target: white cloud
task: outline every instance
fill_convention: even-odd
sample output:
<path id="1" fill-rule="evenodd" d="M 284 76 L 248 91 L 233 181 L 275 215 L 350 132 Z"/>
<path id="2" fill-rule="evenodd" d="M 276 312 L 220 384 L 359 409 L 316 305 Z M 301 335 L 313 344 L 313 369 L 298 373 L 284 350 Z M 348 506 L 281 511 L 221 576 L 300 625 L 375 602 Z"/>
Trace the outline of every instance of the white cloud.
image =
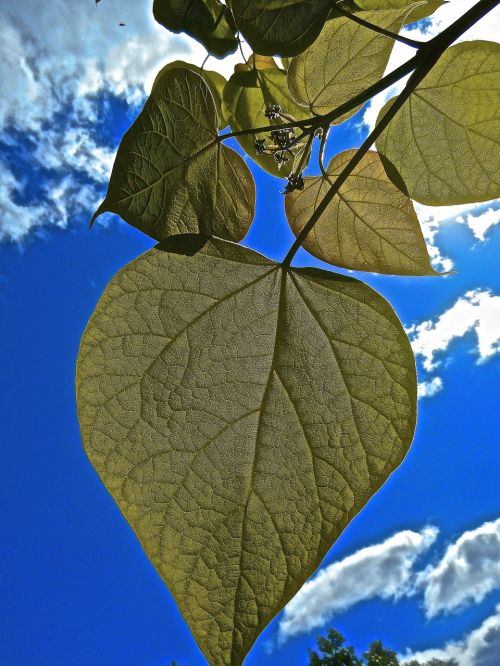
<path id="1" fill-rule="evenodd" d="M 460 666 L 498 666 L 500 651 L 500 606 L 497 606 L 495 614 L 487 618 L 480 627 L 474 630 L 461 641 L 449 642 L 445 647 L 414 652 L 407 652 L 400 657 L 404 664 L 414 659 L 424 663 L 433 658 L 445 660 L 454 658 Z"/>
<path id="2" fill-rule="evenodd" d="M 421 382 L 419 382 L 418 387 L 418 397 L 421 398 L 429 397 L 433 397 L 442 390 L 443 386 L 442 378 L 438 377 L 435 377 L 430 380 Z"/>
<path id="3" fill-rule="evenodd" d="M 500 519 L 485 523 L 475 530 L 464 532 L 453 544 L 449 545 L 441 561 L 435 566 L 431 565 L 418 576 L 417 586 L 424 587 L 424 604 L 427 616 L 432 617 L 440 613 L 457 610 L 471 603 L 480 603 L 491 590 L 500 588 Z"/>
<path id="4" fill-rule="evenodd" d="M 453 304 L 454 305 L 434 320 L 428 320 L 407 329 L 414 352 L 423 359 L 423 367 L 428 371 L 433 371 L 439 366 L 440 362 L 436 357 L 448 348 L 453 340 L 471 331 L 475 332 L 477 339 L 476 349 L 479 361 L 485 361 L 500 350 L 500 296 L 493 295 L 490 291 L 478 289 L 467 292 Z"/>
<path id="5" fill-rule="evenodd" d="M 396 599 L 409 592 L 411 588 L 412 568 L 417 558 L 429 548 L 437 536 L 438 530 L 433 527 L 428 527 L 419 532 L 407 530 L 397 533 L 383 542 L 360 550 L 354 554 L 321 570 L 313 579 L 307 582 L 285 608 L 279 627 L 279 639 L 283 641 L 295 635 L 323 625 L 336 615 L 361 601 L 373 598 Z"/>

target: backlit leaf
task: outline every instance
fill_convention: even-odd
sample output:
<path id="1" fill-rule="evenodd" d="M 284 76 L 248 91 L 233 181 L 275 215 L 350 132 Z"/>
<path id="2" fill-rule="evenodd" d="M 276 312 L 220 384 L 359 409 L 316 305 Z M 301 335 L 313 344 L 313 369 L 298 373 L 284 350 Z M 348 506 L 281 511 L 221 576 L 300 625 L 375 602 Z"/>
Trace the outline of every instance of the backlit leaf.
<path id="1" fill-rule="evenodd" d="M 253 219 L 255 200 L 255 188 L 253 178 L 247 166 L 236 152 L 222 145 L 217 139 L 218 120 L 214 100 L 206 83 L 197 73 L 185 69 L 167 69 L 156 82 L 144 109 L 122 139 L 114 165 L 106 198 L 96 212 L 92 220 L 105 211 L 116 213 L 129 223 L 156 239 L 160 240 L 174 234 L 192 232 L 207 233 L 233 240 L 241 240 Z"/>
<path id="2" fill-rule="evenodd" d="M 393 40 L 370 29 L 360 25 L 345 17 L 339 17 L 328 21 L 314 44 L 301 54 L 293 58 L 288 70 L 288 82 L 291 93 L 298 102 L 308 107 L 312 113 L 323 114 L 331 111 L 378 81 L 383 75 L 394 44 Z M 409 10 L 405 9 L 365 12 L 359 12 L 357 15 L 367 21 L 394 32 L 399 31 Z M 351 116 L 360 108 L 359 106 L 344 115 L 338 122 Z"/>
<path id="3" fill-rule="evenodd" d="M 230 4 L 238 27 L 242 34 L 255 52 L 266 55 L 274 55 L 291 56 L 300 53 L 316 39 L 331 9 L 331 0 L 283 0 L 273 0 L 269 3 L 263 0 L 231 0 Z"/>
<path id="4" fill-rule="evenodd" d="M 295 269 L 284 272 L 282 267 L 239 245 L 195 236 L 177 236 L 139 257 L 113 278 L 101 298 L 82 338 L 76 380 L 80 423 L 87 454 L 172 593 L 210 664 L 240 666 L 256 637 L 315 570 L 335 539 L 404 458 L 412 439 L 416 415 L 416 378 L 413 356 L 406 335 L 390 304 L 358 280 L 315 269 Z"/>
<path id="5" fill-rule="evenodd" d="M 223 57 L 237 49 L 238 43 L 236 36 L 236 29 L 230 9 L 217 0 L 154 0 L 153 13 L 156 20 L 167 29 L 176 33 L 185 32 L 203 44 L 209 53 L 217 57 Z"/>
<path id="6" fill-rule="evenodd" d="M 159 72 L 153 84 L 153 89 L 166 71 L 173 69 L 186 68 L 194 72 L 203 78 L 212 93 L 216 107 L 219 121 L 218 128 L 222 129 L 228 125 L 227 121 L 222 114 L 221 108 L 222 102 L 223 91 L 227 81 L 221 74 L 215 71 L 203 69 L 187 62 L 177 60 L 166 65 Z"/>
<path id="7" fill-rule="evenodd" d="M 267 69 L 251 69 L 247 71 L 237 71 L 231 76 L 225 88 L 222 107 L 223 113 L 227 118 L 232 130 L 234 131 L 285 123 L 283 119 L 271 123 L 265 115 L 265 110 L 268 105 L 276 104 L 280 105 L 284 113 L 299 120 L 309 117 L 308 110 L 298 106 L 292 98 L 288 89 L 286 72 L 277 67 L 273 60 Z M 238 137 L 238 141 L 247 154 L 263 168 L 273 175 L 284 177 L 289 173 L 292 167 L 292 159 L 279 169 L 272 155 L 257 155 L 255 148 L 255 138 L 265 138 L 269 144 L 268 134 L 249 134 Z"/>
<path id="8" fill-rule="evenodd" d="M 429 0 L 426 2 L 421 2 L 412 8 L 406 17 L 404 23 L 409 24 L 430 16 L 440 7 L 447 3 L 447 0 Z M 375 10 L 398 9 L 417 4 L 414 2 L 412 3 L 408 0 L 356 0 L 356 5 L 364 10 Z"/>
<path id="9" fill-rule="evenodd" d="M 421 203 L 431 205 L 447 205 L 486 201 L 500 196 L 500 44 L 480 40 L 460 43 L 447 49 L 392 121 L 377 142 L 377 147 L 400 176 L 411 198 Z M 379 119 L 387 109 L 391 101 L 382 109 Z M 393 172 L 388 170 L 388 174 L 398 184 Z"/>
<path id="10" fill-rule="evenodd" d="M 388 178 L 377 152 L 368 152 L 342 186 L 326 210 L 306 237 L 303 245 L 310 253 L 326 262 L 350 269 L 402 275 L 434 275 L 416 213 L 410 200 L 396 188 Z M 327 169 L 328 177 L 305 177 L 305 189 L 287 194 L 285 201 L 288 220 L 293 232 L 298 235 L 339 174 L 357 151 L 349 150 L 334 157 Z"/>

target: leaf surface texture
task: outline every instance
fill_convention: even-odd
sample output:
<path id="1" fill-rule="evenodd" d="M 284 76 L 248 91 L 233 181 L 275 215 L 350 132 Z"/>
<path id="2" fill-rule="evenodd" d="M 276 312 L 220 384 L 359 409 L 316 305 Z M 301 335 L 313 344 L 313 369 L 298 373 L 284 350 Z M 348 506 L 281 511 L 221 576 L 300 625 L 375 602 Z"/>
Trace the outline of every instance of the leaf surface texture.
<path id="1" fill-rule="evenodd" d="M 378 154 L 370 150 L 363 158 L 340 188 L 338 193 L 304 240 L 303 247 L 315 256 L 326 262 L 349 269 L 401 275 L 434 275 L 418 219 L 411 201 L 388 178 Z M 305 177 L 305 189 L 287 194 L 285 201 L 288 221 L 295 235 L 299 234 L 342 170 L 356 154 L 357 150 L 349 150 L 334 156 L 327 169 L 327 177 Z"/>
<path id="2" fill-rule="evenodd" d="M 272 0 L 268 3 L 264 0 L 229 0 L 238 27 L 254 52 L 265 55 L 291 56 L 300 53 L 316 39 L 329 13 L 331 6 L 330 0 Z"/>
<path id="3" fill-rule="evenodd" d="M 223 57 L 237 50 L 238 44 L 236 36 L 236 29 L 232 15 L 228 7 L 217 0 L 154 0 L 153 13 L 156 20 L 169 30 L 176 33 L 184 32 L 203 44 L 209 53 L 217 57 Z"/>
<path id="4" fill-rule="evenodd" d="M 213 96 L 204 80 L 194 72 L 184 68 L 164 71 L 157 81 L 143 110 L 121 141 L 113 169 L 106 198 L 95 214 L 93 220 L 104 211 L 116 213 L 129 223 L 157 240 L 176 234 L 194 232 L 209 234 L 232 240 L 241 240 L 252 222 L 255 204 L 255 188 L 252 175 L 242 159 L 235 151 L 222 145 L 217 139 L 218 120 Z"/>
<path id="5" fill-rule="evenodd" d="M 402 460 L 410 444 L 415 424 L 416 380 L 413 356 L 406 335 L 390 304 L 358 280 L 315 269 L 293 269 L 283 274 L 282 267 L 243 247 L 219 240 L 187 235 L 171 238 L 132 262 L 110 281 L 83 335 L 77 367 L 77 400 L 85 450 L 174 596 L 208 661 L 216 665 L 239 666 L 260 632 L 311 575 L 339 534 Z"/>
<path id="6" fill-rule="evenodd" d="M 315 114 L 324 114 L 349 101 L 381 78 L 388 62 L 394 43 L 391 39 L 359 24 L 346 17 L 338 17 L 328 21 L 315 42 L 301 54 L 293 58 L 288 69 L 288 81 L 291 93 L 296 100 Z M 403 24 L 408 8 L 366 12 L 358 12 L 357 15 L 364 20 L 397 33 Z M 344 120 L 353 115 L 361 107 L 359 106 L 343 116 L 335 122 Z"/>
<path id="7" fill-rule="evenodd" d="M 500 45 L 489 41 L 461 42 L 447 49 L 430 72 L 423 80 L 377 141 L 377 148 L 391 164 L 388 174 L 392 176 L 394 168 L 404 183 L 411 198 L 426 205 L 450 205 L 486 201 L 500 196 Z M 379 119 L 394 101 L 390 100 L 380 112 Z"/>

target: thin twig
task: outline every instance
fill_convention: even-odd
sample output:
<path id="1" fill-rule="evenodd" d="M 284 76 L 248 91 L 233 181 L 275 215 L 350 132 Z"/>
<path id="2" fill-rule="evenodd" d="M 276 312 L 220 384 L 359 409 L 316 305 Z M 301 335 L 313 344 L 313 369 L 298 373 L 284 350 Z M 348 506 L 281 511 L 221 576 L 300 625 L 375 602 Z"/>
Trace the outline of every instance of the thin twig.
<path id="1" fill-rule="evenodd" d="M 423 42 L 403 36 L 371 23 L 363 19 L 356 14 L 347 11 L 338 5 L 336 1 L 334 4 L 335 11 L 356 23 L 391 39 L 402 43 L 413 48 L 418 49 L 422 46 Z"/>

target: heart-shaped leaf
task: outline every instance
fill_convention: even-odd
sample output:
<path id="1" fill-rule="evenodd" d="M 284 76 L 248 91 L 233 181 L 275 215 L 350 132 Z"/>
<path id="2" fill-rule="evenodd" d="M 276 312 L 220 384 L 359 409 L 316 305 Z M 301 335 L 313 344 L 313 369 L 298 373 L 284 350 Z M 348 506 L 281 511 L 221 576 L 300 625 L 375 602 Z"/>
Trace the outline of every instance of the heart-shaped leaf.
<path id="1" fill-rule="evenodd" d="M 178 60 L 169 63 L 162 68 L 154 81 L 152 89 L 154 89 L 156 85 L 162 78 L 165 72 L 172 69 L 188 69 L 201 76 L 209 88 L 215 102 L 218 118 L 218 129 L 220 130 L 227 126 L 227 119 L 224 118 L 221 107 L 224 88 L 227 83 L 226 79 L 219 72 L 203 69 L 193 64 Z"/>
<path id="2" fill-rule="evenodd" d="M 331 9 L 331 0 L 296 0 L 292 2 L 288 0 L 273 0 L 269 4 L 263 0 L 231 0 L 230 5 L 238 28 L 252 48 L 254 52 L 265 55 L 291 56 L 300 53 L 316 39 Z"/>
<path id="3" fill-rule="evenodd" d="M 209 53 L 217 57 L 223 57 L 237 50 L 238 44 L 235 24 L 229 7 L 216 0 L 191 0 L 187 2 L 183 0 L 154 0 L 153 13 L 156 20 L 162 25 L 174 33 L 185 32 L 203 44 Z"/>
<path id="4" fill-rule="evenodd" d="M 394 43 L 391 39 L 359 24 L 346 17 L 339 17 L 328 21 L 317 40 L 304 52 L 293 58 L 288 69 L 288 84 L 293 97 L 315 114 L 325 114 L 346 102 L 378 81 L 384 74 Z M 377 26 L 398 33 L 410 8 L 365 12 L 357 12 L 359 17 Z M 341 117 L 336 122 L 342 121 L 353 115 L 360 108 L 359 106 Z"/>
<path id="5" fill-rule="evenodd" d="M 239 666 L 260 632 L 311 575 L 339 534 L 403 459 L 411 442 L 416 418 L 416 376 L 413 356 L 406 334 L 388 302 L 358 280 L 316 269 L 286 269 L 249 250 L 228 242 L 196 236 L 176 236 L 138 258 L 114 277 L 102 296 L 84 334 L 79 353 L 76 383 L 79 415 L 85 450 L 163 579 L 167 583 L 210 664 Z"/>
<path id="6" fill-rule="evenodd" d="M 246 164 L 237 153 L 219 142 L 217 132 L 218 120 L 214 100 L 206 83 L 197 73 L 185 69 L 168 69 L 158 78 L 141 114 L 124 136 L 119 147 L 106 197 L 92 218 L 92 222 L 103 212 L 108 211 L 118 214 L 130 224 L 158 240 L 176 234 L 190 232 L 206 233 L 232 240 L 241 240 L 246 233 L 253 219 L 255 202 L 255 188 L 253 178 Z"/>
<path id="7" fill-rule="evenodd" d="M 273 58 L 264 59 L 257 57 L 255 69 L 244 65 L 236 65 L 237 70 L 230 78 L 224 90 L 222 109 L 233 131 L 269 126 L 272 122 L 265 116 L 266 106 L 278 104 L 287 116 L 300 120 L 309 117 L 308 111 L 298 105 L 292 98 L 288 88 L 286 71 L 278 68 Z M 247 154 L 264 169 L 275 176 L 286 177 L 291 171 L 293 164 L 293 158 L 279 168 L 273 156 L 268 154 L 260 154 L 256 151 L 255 144 L 256 138 L 264 139 L 270 144 L 268 134 L 248 134 L 237 137 L 238 141 Z M 280 119 L 274 124 L 282 124 L 286 120 Z"/>
<path id="8" fill-rule="evenodd" d="M 330 204 L 305 239 L 303 245 L 310 253 L 326 262 L 350 269 L 400 275 L 436 275 L 431 265 L 422 232 L 412 202 L 388 179 L 378 153 L 369 151 L 354 169 Z M 349 150 L 334 156 L 327 169 L 328 176 L 306 177 L 304 189 L 287 194 L 285 201 L 288 221 L 295 234 L 299 234 L 335 180 L 357 151 Z"/>
<path id="9" fill-rule="evenodd" d="M 411 198 L 426 205 L 449 205 L 486 201 L 500 196 L 500 44 L 478 40 L 458 44 L 447 49 L 396 115 L 377 141 L 377 149 L 391 163 L 387 172 L 397 186 L 403 181 Z M 380 118 L 394 100 L 390 100 L 380 112 Z"/>
<path id="10" fill-rule="evenodd" d="M 375 10 L 398 9 L 407 7 L 411 8 L 403 23 L 409 24 L 430 16 L 440 7 L 447 3 L 447 0 L 429 0 L 426 2 L 419 2 L 417 4 L 408 0 L 356 0 L 356 5 L 363 10 Z"/>

